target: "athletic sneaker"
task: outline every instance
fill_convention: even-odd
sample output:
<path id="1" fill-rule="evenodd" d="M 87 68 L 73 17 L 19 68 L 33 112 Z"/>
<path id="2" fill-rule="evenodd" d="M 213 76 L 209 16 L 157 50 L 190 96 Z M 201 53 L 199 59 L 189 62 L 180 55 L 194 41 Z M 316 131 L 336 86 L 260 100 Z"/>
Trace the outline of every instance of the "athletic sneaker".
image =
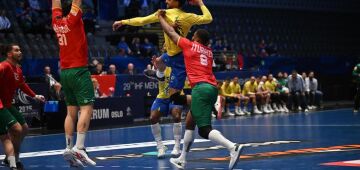
<path id="1" fill-rule="evenodd" d="M 72 167 L 84 167 L 83 163 L 80 160 L 76 159 L 74 154 L 72 150 L 66 148 L 63 154 L 64 160 L 68 162 L 69 162 L 71 168 Z"/>
<path id="2" fill-rule="evenodd" d="M 10 165 L 8 159 L 7 161 L 7 157 L 5 157 L 1 164 L 2 166 L 9 167 Z M 16 162 L 16 167 L 17 165 L 16 169 L 19 170 L 23 170 L 24 168 L 23 164 L 20 162 Z M 14 168 L 15 167 L 11 167 L 10 169 Z"/>
<path id="3" fill-rule="evenodd" d="M 5 157 L 3 161 L 1 163 L 2 167 L 3 166 L 9 167 L 9 160 L 8 162 L 7 157 Z"/>
<path id="4" fill-rule="evenodd" d="M 174 147 L 171 153 L 172 157 L 176 157 L 180 156 L 181 152 L 179 147 Z"/>
<path id="5" fill-rule="evenodd" d="M 186 161 L 181 160 L 178 158 L 172 158 L 170 159 L 170 163 L 171 163 L 175 166 L 180 169 L 184 169 L 186 164 Z"/>
<path id="6" fill-rule="evenodd" d="M 80 149 L 79 149 L 76 147 L 75 146 L 72 150 L 73 154 L 75 157 L 75 159 L 80 160 L 80 161 L 89 165 L 96 166 L 96 162 L 95 162 L 89 158 L 87 153 L 85 149 L 86 148 Z"/>
<path id="7" fill-rule="evenodd" d="M 232 170 L 237 164 L 242 150 L 243 146 L 239 144 L 235 144 L 235 145 L 231 151 L 230 152 L 230 157 L 229 170 Z"/>
<path id="8" fill-rule="evenodd" d="M 158 156 L 157 154 L 158 159 L 161 159 L 165 158 L 165 155 L 168 148 L 165 146 L 161 146 L 163 147 L 159 147 L 158 150 Z"/>
<path id="9" fill-rule="evenodd" d="M 15 167 L 11 167 L 10 170 L 21 170 Z"/>
<path id="10" fill-rule="evenodd" d="M 357 112 L 359 111 L 354 109 L 353 112 L 355 113 L 359 113 Z"/>
<path id="11" fill-rule="evenodd" d="M 143 72 L 144 75 L 149 78 L 152 79 L 160 81 L 164 81 L 165 79 L 165 77 L 159 78 L 158 76 L 157 78 L 156 71 L 151 69 L 149 70 L 150 69 L 145 69 Z"/>
<path id="12" fill-rule="evenodd" d="M 16 166 L 17 170 L 24 170 L 24 165 L 20 162 L 16 162 Z"/>

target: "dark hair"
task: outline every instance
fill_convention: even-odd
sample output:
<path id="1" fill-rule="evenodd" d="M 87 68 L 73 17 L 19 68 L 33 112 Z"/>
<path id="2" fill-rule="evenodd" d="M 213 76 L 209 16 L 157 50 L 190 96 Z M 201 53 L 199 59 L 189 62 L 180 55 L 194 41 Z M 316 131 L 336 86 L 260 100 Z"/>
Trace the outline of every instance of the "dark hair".
<path id="1" fill-rule="evenodd" d="M 210 35 L 208 31 L 204 29 L 198 29 L 196 32 L 197 37 L 199 38 L 201 42 L 200 43 L 206 46 L 209 44 L 210 39 Z"/>
<path id="2" fill-rule="evenodd" d="M 292 74 L 297 74 L 297 71 L 296 70 L 292 70 Z"/>
<path id="3" fill-rule="evenodd" d="M 7 57 L 7 53 L 11 52 L 11 51 L 13 48 L 13 46 L 19 46 L 16 44 L 11 44 L 1 45 L 0 43 L 0 56 L 2 56 L 6 58 Z"/>

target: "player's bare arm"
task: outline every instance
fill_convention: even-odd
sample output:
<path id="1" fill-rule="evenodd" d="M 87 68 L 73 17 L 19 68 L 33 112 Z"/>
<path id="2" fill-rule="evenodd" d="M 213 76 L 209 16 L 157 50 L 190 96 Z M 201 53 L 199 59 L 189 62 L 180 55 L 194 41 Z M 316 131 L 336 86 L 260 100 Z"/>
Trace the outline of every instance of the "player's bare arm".
<path id="1" fill-rule="evenodd" d="M 154 15 L 156 14 L 150 14 L 150 15 L 143 17 L 139 17 L 128 19 L 117 21 L 115 21 L 112 27 L 113 27 L 113 31 L 115 31 L 124 25 L 139 26 L 144 26 L 144 25 L 153 23 L 158 22 L 158 18 Z"/>
<path id="2" fill-rule="evenodd" d="M 61 0 L 52 0 L 52 9 L 59 8 L 61 9 L 62 8 L 61 5 Z"/>
<path id="3" fill-rule="evenodd" d="M 167 23 L 165 19 L 165 15 L 166 11 L 164 10 L 159 10 L 158 13 L 159 20 L 162 28 L 164 31 L 170 38 L 173 42 L 177 43 L 177 41 L 178 41 L 180 37 L 178 33 L 176 33 L 175 29 Z"/>
<path id="4" fill-rule="evenodd" d="M 72 5 L 74 5 L 80 8 L 82 4 L 82 0 L 73 0 Z"/>

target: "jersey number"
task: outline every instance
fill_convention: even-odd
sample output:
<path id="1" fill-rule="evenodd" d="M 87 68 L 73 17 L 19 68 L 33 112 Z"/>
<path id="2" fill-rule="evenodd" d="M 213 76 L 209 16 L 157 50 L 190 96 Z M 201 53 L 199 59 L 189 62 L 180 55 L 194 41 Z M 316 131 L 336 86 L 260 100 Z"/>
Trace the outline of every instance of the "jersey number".
<path id="1" fill-rule="evenodd" d="M 207 66 L 208 64 L 207 56 L 203 54 L 201 54 L 200 57 L 200 61 L 201 65 Z"/>
<path id="2" fill-rule="evenodd" d="M 67 46 L 67 39 L 65 34 L 57 34 L 58 40 L 60 46 Z"/>

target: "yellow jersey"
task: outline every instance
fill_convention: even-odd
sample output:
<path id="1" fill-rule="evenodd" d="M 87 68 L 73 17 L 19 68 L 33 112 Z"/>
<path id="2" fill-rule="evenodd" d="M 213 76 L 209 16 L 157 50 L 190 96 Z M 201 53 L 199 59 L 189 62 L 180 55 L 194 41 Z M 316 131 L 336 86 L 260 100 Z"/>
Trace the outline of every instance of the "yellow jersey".
<path id="1" fill-rule="evenodd" d="M 265 86 L 266 90 L 267 90 L 271 92 L 275 92 L 277 84 L 276 81 L 273 81 L 269 82 L 271 81 L 266 81 Z"/>
<path id="2" fill-rule="evenodd" d="M 254 93 L 256 93 L 257 87 L 258 87 L 257 82 L 255 82 L 252 84 L 251 85 L 251 81 L 247 81 L 244 85 L 243 91 L 243 95 L 247 95 L 249 92 Z"/>
<path id="3" fill-rule="evenodd" d="M 226 88 L 225 84 L 226 83 L 224 83 L 221 88 L 220 93 L 222 96 L 228 97 L 232 97 L 232 90 L 229 84 Z"/>
<path id="4" fill-rule="evenodd" d="M 211 22 L 212 22 L 212 16 L 210 12 L 205 5 L 200 6 L 203 15 L 198 15 L 191 13 L 187 13 L 178 8 L 168 9 L 166 11 L 166 20 L 169 24 L 173 25 L 177 25 L 176 31 L 180 36 L 185 37 L 187 36 L 190 30 L 193 25 L 207 24 Z M 159 22 L 158 15 L 157 17 L 157 12 L 156 12 L 152 14 L 144 17 L 138 17 L 130 19 L 122 20 L 121 23 L 125 25 L 138 26 L 142 26 L 148 24 Z M 173 42 L 164 31 L 165 44 L 165 48 L 169 56 L 173 56 L 181 52 L 183 50 L 177 46 L 177 42 Z"/>
<path id="5" fill-rule="evenodd" d="M 157 98 L 163 99 L 167 99 L 170 98 L 169 91 L 169 86 L 171 71 L 171 67 L 166 67 L 165 71 L 164 72 L 164 76 L 165 80 L 163 81 L 159 81 L 158 86 L 159 92 L 157 96 Z"/>
<path id="6" fill-rule="evenodd" d="M 240 84 L 236 83 L 236 86 L 235 83 L 231 82 L 229 86 L 230 86 L 232 93 L 233 94 L 241 94 L 241 89 Z"/>

